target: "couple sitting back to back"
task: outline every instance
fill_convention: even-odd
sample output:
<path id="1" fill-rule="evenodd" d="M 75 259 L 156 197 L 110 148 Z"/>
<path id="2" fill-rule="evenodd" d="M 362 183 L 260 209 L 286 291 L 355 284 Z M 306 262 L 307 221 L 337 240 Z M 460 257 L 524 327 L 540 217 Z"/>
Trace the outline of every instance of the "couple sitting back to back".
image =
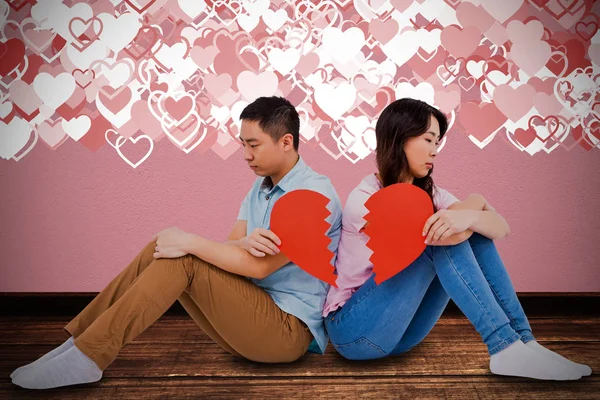
<path id="1" fill-rule="evenodd" d="M 462 202 L 446 190 L 434 184 L 431 176 L 439 145 L 449 125 L 444 114 L 423 101 L 407 98 L 394 101 L 383 110 L 376 124 L 376 170 L 363 178 L 351 192 L 341 214 L 339 199 L 329 179 L 309 168 L 298 154 L 299 120 L 293 105 L 283 98 L 264 96 L 248 106 L 241 115 L 242 125 L 240 136 L 244 149 L 244 159 L 259 177 L 242 204 L 237 224 L 246 228 L 241 246 L 256 257 L 277 257 L 280 240 L 269 228 L 269 213 L 272 207 L 269 197 L 278 185 L 282 194 L 289 190 L 288 175 L 295 181 L 300 171 L 307 184 L 295 187 L 314 190 L 329 197 L 331 249 L 336 253 L 332 262 L 337 272 L 336 287 L 330 287 L 326 295 L 318 281 L 313 283 L 316 304 L 322 304 L 322 314 L 327 337 L 323 338 L 313 319 L 301 314 L 293 314 L 308 324 L 318 346 L 311 345 L 310 351 L 323 353 L 327 338 L 344 358 L 356 360 L 372 359 L 405 353 L 422 341 L 437 322 L 451 298 L 475 327 L 490 354 L 490 371 L 495 374 L 553 380 L 573 380 L 592 373 L 588 366 L 575 363 L 540 345 L 535 339 L 507 272 L 493 241 L 509 235 L 508 223 L 480 194 L 472 194 Z M 423 189 L 433 201 L 435 214 L 428 221 L 424 237 L 427 241 L 426 250 L 406 268 L 380 285 L 375 284 L 372 263 L 368 260 L 373 252 L 365 245 L 370 238 L 364 233 L 366 208 L 364 204 L 376 191 L 396 183 L 409 183 Z M 287 278 L 276 273 L 266 278 L 274 280 L 266 284 L 259 280 L 257 284 L 278 299 L 278 291 L 272 292 L 276 280 Z M 317 279 L 297 272 L 309 281 Z M 291 281 L 287 287 L 299 288 Z"/>
<path id="2" fill-rule="evenodd" d="M 125 269 L 106 286 L 87 307 L 63 328 L 71 336 L 62 345 L 11 374 L 13 383 L 25 388 L 44 389 L 98 381 L 123 347 L 155 322 L 177 299 L 203 331 L 231 355 L 265 363 L 294 362 L 308 351 L 324 354 L 329 340 L 340 355 L 350 360 L 365 360 L 403 354 L 419 344 L 431 331 L 451 298 L 477 330 L 490 356 L 489 367 L 493 374 L 548 380 L 575 380 L 592 373 L 589 367 L 567 359 L 537 343 L 494 241 L 510 234 L 506 220 L 479 194 L 472 194 L 462 201 L 434 183 L 431 177 L 438 147 L 448 127 L 446 115 L 424 102 L 406 97 L 392 102 L 382 112 L 376 123 L 376 170 L 364 177 L 350 193 L 344 208 L 329 178 L 312 170 L 298 154 L 300 121 L 294 106 L 283 97 L 260 97 L 242 111 L 240 137 L 244 159 L 258 177 L 242 202 L 236 222 L 225 244 L 173 228 L 158 232 Z M 425 251 L 405 269 L 376 286 L 365 229 L 365 203 L 376 191 L 397 183 L 409 183 L 423 189 L 432 200 L 435 212 L 424 226 Z M 302 270 L 279 250 L 280 239 L 270 229 L 271 212 L 276 201 L 288 192 L 300 189 L 312 190 L 328 197 L 330 249 L 337 276 L 334 288 Z"/>

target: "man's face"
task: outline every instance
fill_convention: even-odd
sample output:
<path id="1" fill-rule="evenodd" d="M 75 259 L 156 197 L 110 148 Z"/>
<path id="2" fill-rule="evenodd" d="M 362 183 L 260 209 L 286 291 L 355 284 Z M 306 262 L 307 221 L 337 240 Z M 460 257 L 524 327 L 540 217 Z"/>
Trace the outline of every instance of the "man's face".
<path id="1" fill-rule="evenodd" d="M 240 134 L 239 138 L 242 143 L 244 153 L 244 159 L 255 173 L 260 176 L 266 176 L 275 175 L 284 162 L 285 148 L 283 136 L 276 144 L 269 135 L 260 129 L 258 122 L 252 121 L 242 120 Z"/>

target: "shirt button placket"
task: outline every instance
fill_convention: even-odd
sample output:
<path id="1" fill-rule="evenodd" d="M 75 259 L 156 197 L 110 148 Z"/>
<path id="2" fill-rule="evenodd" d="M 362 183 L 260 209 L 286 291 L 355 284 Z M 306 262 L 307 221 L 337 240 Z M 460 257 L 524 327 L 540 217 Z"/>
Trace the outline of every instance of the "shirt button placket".
<path id="1" fill-rule="evenodd" d="M 264 226 L 266 221 L 267 215 L 267 211 L 269 207 L 268 202 L 265 210 L 265 212 L 263 216 L 263 226 Z M 268 193 L 265 197 L 267 203 L 271 197 Z"/>

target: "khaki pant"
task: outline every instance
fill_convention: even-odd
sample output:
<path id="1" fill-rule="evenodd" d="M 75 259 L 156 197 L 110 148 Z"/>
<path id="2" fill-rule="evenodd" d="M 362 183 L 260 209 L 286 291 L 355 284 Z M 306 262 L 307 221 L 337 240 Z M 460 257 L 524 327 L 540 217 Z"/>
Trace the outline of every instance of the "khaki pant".
<path id="1" fill-rule="evenodd" d="M 153 258 L 156 243 L 154 239 L 137 255 L 129 265 L 106 286 L 64 329 L 75 338 L 74 344 L 104 371 L 116 358 L 121 348 L 130 342 L 164 314 L 175 301 L 179 301 L 204 332 L 225 350 L 236 356 L 259 362 L 270 363 L 292 362 L 305 354 L 313 337 L 306 325 L 296 317 L 281 310 L 265 291 L 246 278 L 223 270 L 190 254 L 176 258 Z"/>

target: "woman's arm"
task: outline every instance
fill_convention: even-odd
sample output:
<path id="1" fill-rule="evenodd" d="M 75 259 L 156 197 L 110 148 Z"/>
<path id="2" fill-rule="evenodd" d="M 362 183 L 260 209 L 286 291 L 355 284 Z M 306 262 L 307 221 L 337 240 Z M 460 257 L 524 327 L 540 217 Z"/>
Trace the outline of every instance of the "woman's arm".
<path id="1" fill-rule="evenodd" d="M 451 204 L 447 209 L 450 210 L 475 210 L 480 211 L 486 209 L 487 202 L 480 194 L 470 194 L 464 201 Z M 436 243 L 431 243 L 428 245 L 437 246 L 442 246 L 455 245 L 469 239 L 473 232 L 470 228 L 462 232 L 453 234 L 444 240 Z"/>
<path id="2" fill-rule="evenodd" d="M 472 222 L 469 227 L 470 230 L 477 232 L 486 237 L 493 240 L 504 238 L 510 234 L 510 228 L 507 222 L 500 214 L 495 211 L 490 209 L 480 211 L 474 210 L 469 210 L 472 214 Z"/>
<path id="3" fill-rule="evenodd" d="M 450 207 L 447 209 L 457 209 L 468 210 L 471 214 L 472 221 L 468 229 L 464 232 L 470 232 L 467 238 L 474 232 L 478 232 L 484 236 L 493 240 L 504 238 L 510 234 L 510 228 L 506 220 L 486 201 L 484 197 L 478 194 L 473 194 L 469 196 L 469 198 L 473 197 L 472 203 L 477 207 L 470 208 L 466 208 L 462 205 L 457 205 L 457 207 Z M 483 205 L 479 208 L 482 203 Z"/>

